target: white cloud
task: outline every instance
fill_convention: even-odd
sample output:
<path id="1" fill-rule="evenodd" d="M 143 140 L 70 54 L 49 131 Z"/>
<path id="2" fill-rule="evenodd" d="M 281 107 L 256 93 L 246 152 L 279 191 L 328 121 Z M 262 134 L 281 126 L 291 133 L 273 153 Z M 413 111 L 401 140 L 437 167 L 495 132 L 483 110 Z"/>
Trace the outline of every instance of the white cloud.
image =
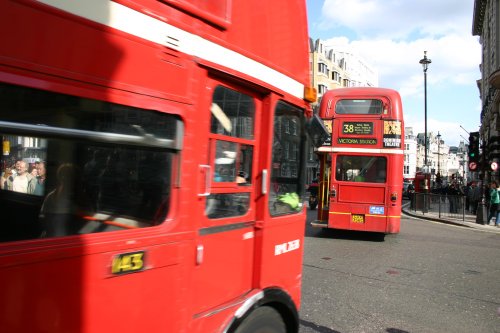
<path id="1" fill-rule="evenodd" d="M 323 18 L 320 24 L 324 29 L 342 25 L 350 28 L 363 38 L 384 36 L 393 39 L 405 38 L 418 33 L 423 36 L 438 36 L 453 33 L 470 34 L 472 29 L 472 22 L 470 14 L 473 7 L 473 0 L 468 1 L 444 0 L 437 1 L 433 0 L 410 1 L 396 0 L 325 0 L 322 9 Z"/>
<path id="2" fill-rule="evenodd" d="M 443 138 L 448 144 L 455 145 L 464 140 L 459 135 L 468 135 L 460 128 L 460 124 L 472 130 L 477 130 L 481 105 L 475 81 L 480 78 L 481 48 L 478 37 L 472 35 L 472 28 L 474 0 L 439 0 L 408 1 L 398 0 L 324 0 L 321 17 L 316 25 L 321 30 L 331 31 L 333 36 L 343 35 L 352 37 L 333 37 L 324 41 L 329 45 L 349 49 L 358 54 L 379 72 L 379 86 L 397 89 L 403 98 L 406 126 L 413 126 L 416 133 L 424 131 L 423 108 L 424 91 L 422 67 L 419 63 L 425 50 L 432 61 L 428 70 L 428 90 L 435 94 L 429 103 L 428 132 L 441 131 Z M 464 91 L 471 96 L 467 99 L 469 107 L 462 106 L 457 100 L 464 97 Z M 442 91 L 443 95 L 435 96 Z"/>
<path id="3" fill-rule="evenodd" d="M 428 118 L 428 136 L 431 132 L 435 137 L 438 133 L 442 135 L 442 140 L 449 146 L 458 146 L 461 141 L 467 144 L 468 136 L 467 132 L 472 131 L 477 131 L 479 128 L 472 128 L 467 126 L 467 124 L 462 124 L 459 122 L 447 121 L 439 121 L 433 118 Z M 414 135 L 418 133 L 424 133 L 425 125 L 422 117 L 416 117 L 411 115 L 409 116 L 405 116 L 405 127 L 412 127 Z M 459 126 L 462 125 L 466 130 L 463 129 Z"/>
<path id="4" fill-rule="evenodd" d="M 397 89 L 403 95 L 408 96 L 422 93 L 422 68 L 419 62 L 423 55 L 423 51 L 427 50 L 427 55 L 433 62 L 429 65 L 428 74 L 429 85 L 450 84 L 470 84 L 480 77 L 479 66 L 481 59 L 480 46 L 475 36 L 463 36 L 451 35 L 436 39 L 420 39 L 408 42 L 396 41 L 388 39 L 374 39 L 350 41 L 346 38 L 333 38 L 324 42 L 334 47 L 351 48 L 369 63 L 377 69 L 380 74 L 380 85 Z"/>

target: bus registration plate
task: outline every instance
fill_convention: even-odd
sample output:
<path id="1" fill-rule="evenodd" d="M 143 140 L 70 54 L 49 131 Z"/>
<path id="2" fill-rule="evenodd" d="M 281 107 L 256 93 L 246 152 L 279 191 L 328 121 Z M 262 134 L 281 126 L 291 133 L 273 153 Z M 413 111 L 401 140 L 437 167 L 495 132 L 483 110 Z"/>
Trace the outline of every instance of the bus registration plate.
<path id="1" fill-rule="evenodd" d="M 379 215 L 383 215 L 385 211 L 385 207 L 381 206 L 369 206 L 370 214 Z"/>
<path id="2" fill-rule="evenodd" d="M 364 215 L 358 214 L 352 214 L 352 222 L 355 223 L 363 223 L 365 222 L 364 217 Z"/>

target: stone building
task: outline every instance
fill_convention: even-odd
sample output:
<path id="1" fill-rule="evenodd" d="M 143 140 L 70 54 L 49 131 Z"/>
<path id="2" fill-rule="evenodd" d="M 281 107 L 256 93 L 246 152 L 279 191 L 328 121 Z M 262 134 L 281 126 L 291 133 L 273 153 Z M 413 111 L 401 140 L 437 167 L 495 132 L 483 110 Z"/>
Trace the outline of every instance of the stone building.
<path id="1" fill-rule="evenodd" d="M 474 6 L 472 30 L 472 35 L 479 36 L 482 47 L 482 62 L 480 66 L 481 78 L 477 80 L 478 87 L 482 104 L 480 132 L 482 155 L 480 166 L 480 174 L 485 177 L 486 181 L 493 180 L 499 180 L 498 170 L 493 170 L 490 168 L 491 162 L 500 162 L 500 115 L 499 111 L 500 95 L 500 2 L 489 0 L 474 0 Z"/>
<path id="2" fill-rule="evenodd" d="M 339 88 L 350 87 L 357 87 L 378 86 L 378 72 L 370 65 L 360 57 L 349 50 L 336 48 L 319 39 L 315 40 L 310 38 L 309 42 L 310 48 L 309 58 L 310 62 L 310 73 L 312 86 L 315 87 L 318 93 L 318 105 L 325 91 Z M 310 182 L 316 175 L 319 170 L 319 165 L 314 152 L 314 148 L 311 143 L 307 156 L 306 175 L 306 182 Z"/>

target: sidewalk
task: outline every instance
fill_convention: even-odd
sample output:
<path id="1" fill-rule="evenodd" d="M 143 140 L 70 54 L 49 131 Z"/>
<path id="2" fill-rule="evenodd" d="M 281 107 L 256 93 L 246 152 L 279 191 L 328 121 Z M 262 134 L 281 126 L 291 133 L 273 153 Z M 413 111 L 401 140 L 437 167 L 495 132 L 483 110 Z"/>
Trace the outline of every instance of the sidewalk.
<path id="1" fill-rule="evenodd" d="M 496 227 L 494 224 L 494 220 L 492 220 L 490 225 L 484 225 L 476 223 L 476 215 L 466 213 L 464 217 L 460 216 L 456 218 L 445 216 L 440 217 L 438 212 L 430 211 L 426 213 L 422 213 L 422 211 L 417 211 L 409 210 L 410 203 L 408 202 L 403 204 L 402 208 L 402 212 L 406 215 L 410 216 L 434 221 L 449 224 L 457 225 L 461 226 L 480 230 L 488 232 L 500 234 L 500 227 Z"/>

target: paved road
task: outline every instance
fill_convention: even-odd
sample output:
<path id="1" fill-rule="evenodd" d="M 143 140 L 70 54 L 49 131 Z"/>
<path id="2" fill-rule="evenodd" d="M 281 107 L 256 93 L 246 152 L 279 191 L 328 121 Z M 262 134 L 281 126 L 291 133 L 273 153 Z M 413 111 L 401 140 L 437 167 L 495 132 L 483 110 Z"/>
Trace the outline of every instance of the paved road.
<path id="1" fill-rule="evenodd" d="M 386 236 L 384 241 L 372 234 L 324 231 L 306 226 L 301 319 L 300 333 L 318 332 L 322 333 L 375 332 L 404 333 L 479 332 L 491 333 L 500 331 L 500 234 L 404 217 L 400 234 Z M 312 212 L 307 220 L 315 219 Z"/>

